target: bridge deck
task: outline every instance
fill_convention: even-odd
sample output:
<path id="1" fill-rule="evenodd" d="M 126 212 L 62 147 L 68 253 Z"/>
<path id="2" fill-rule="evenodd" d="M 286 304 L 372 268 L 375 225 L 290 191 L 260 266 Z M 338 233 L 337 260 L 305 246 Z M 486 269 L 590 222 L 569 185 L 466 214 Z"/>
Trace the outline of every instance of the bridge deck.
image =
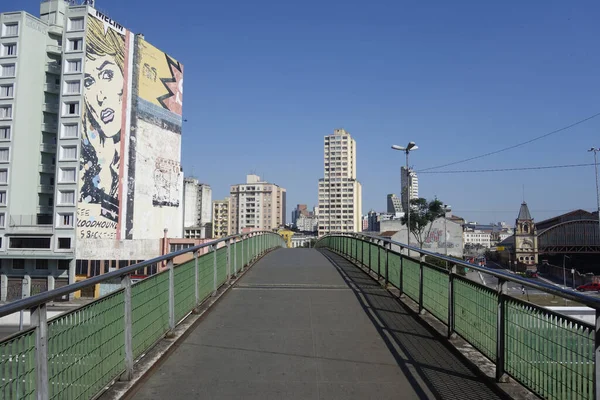
<path id="1" fill-rule="evenodd" d="M 269 254 L 250 270 L 215 306 L 199 324 L 151 374 L 131 397 L 135 399 L 233 399 L 422 399 L 427 398 L 450 399 L 492 399 L 501 397 L 495 389 L 467 367 L 466 363 L 441 341 L 406 308 L 362 271 L 335 254 L 311 249 L 281 249 Z"/>

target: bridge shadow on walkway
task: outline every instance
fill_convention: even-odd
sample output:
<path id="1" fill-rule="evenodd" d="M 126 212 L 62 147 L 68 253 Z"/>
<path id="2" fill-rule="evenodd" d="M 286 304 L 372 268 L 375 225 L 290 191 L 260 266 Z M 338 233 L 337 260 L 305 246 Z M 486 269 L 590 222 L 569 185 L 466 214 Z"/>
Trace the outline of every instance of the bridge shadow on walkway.
<path id="1" fill-rule="evenodd" d="M 498 399 L 502 396 L 477 373 L 470 370 L 466 362 L 443 342 L 406 307 L 360 269 L 334 253 L 312 249 L 279 249 L 267 255 L 244 275 L 176 346 L 175 350 L 158 364 L 129 397 L 136 399 L 342 399 Z"/>

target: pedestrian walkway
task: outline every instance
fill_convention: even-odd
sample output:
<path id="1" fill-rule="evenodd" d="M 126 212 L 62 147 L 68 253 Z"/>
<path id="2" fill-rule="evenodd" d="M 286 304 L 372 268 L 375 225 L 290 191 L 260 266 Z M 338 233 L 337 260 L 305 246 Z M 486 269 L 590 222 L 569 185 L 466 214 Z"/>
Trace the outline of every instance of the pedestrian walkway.
<path id="1" fill-rule="evenodd" d="M 311 249 L 279 249 L 267 255 L 248 271 L 173 351 L 137 387 L 130 399 L 307 399 L 502 399 L 497 389 L 480 375 L 469 368 L 466 362 L 405 306 L 361 270 L 333 252 Z"/>

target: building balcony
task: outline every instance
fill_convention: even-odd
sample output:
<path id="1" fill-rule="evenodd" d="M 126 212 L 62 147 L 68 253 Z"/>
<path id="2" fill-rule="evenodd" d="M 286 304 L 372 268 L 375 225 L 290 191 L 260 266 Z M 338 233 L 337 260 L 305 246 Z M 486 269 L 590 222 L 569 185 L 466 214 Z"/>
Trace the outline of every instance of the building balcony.
<path id="1" fill-rule="evenodd" d="M 46 48 L 47 53 L 58 55 L 62 55 L 62 46 L 54 45 L 47 45 Z"/>
<path id="2" fill-rule="evenodd" d="M 54 194 L 54 186 L 52 185 L 38 185 L 38 193 Z"/>
<path id="3" fill-rule="evenodd" d="M 61 73 L 61 66 L 59 63 L 55 63 L 54 62 L 50 63 L 46 63 L 45 67 L 45 71 L 49 73 L 60 75 Z"/>
<path id="4" fill-rule="evenodd" d="M 41 216 L 33 215 L 11 215 L 8 219 L 7 233 L 19 234 L 34 233 L 40 233 L 51 234 L 53 231 L 53 223 L 51 218 L 42 218 Z"/>
<path id="5" fill-rule="evenodd" d="M 41 152 L 52 153 L 56 153 L 56 144 L 48 143 L 44 143 L 40 144 L 40 150 Z"/>
<path id="6" fill-rule="evenodd" d="M 38 205 L 37 210 L 37 211 L 39 214 L 43 214 L 52 215 L 54 212 L 54 207 L 52 206 L 44 206 Z"/>
<path id="7" fill-rule="evenodd" d="M 52 83 L 48 83 L 44 85 L 44 91 L 49 93 L 58 94 L 60 93 L 60 85 L 59 85 Z"/>
<path id="8" fill-rule="evenodd" d="M 38 171 L 44 173 L 49 173 L 54 174 L 56 169 L 55 165 L 45 164 L 40 164 L 39 167 Z"/>
<path id="9" fill-rule="evenodd" d="M 48 32 L 52 34 L 58 35 L 62 36 L 63 32 L 63 27 L 58 25 L 50 25 L 48 28 Z"/>
<path id="10" fill-rule="evenodd" d="M 42 106 L 42 111 L 46 112 L 51 113 L 57 114 L 59 109 L 59 105 L 55 103 L 44 103 Z"/>
<path id="11" fill-rule="evenodd" d="M 42 123 L 41 126 L 41 130 L 45 132 L 53 133 L 57 133 L 58 129 L 58 124 L 56 123 Z"/>

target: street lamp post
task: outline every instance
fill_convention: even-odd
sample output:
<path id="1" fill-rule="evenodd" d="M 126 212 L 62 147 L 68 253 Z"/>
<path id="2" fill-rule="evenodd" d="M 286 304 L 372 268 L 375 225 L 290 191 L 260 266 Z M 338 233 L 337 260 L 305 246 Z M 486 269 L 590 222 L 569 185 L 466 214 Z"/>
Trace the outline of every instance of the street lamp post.
<path id="1" fill-rule="evenodd" d="M 406 158 L 406 170 L 408 186 L 407 195 L 407 200 L 408 210 L 406 210 L 407 214 L 407 244 L 410 248 L 410 233 L 411 235 L 410 226 L 410 213 L 411 209 L 410 202 L 412 193 L 411 192 L 411 182 L 409 170 L 409 152 L 419 149 L 415 142 L 410 141 L 406 147 L 395 145 L 391 145 L 392 149 L 401 151 L 405 152 Z M 408 254 L 410 258 L 410 250 L 408 250 Z"/>
<path id="2" fill-rule="evenodd" d="M 598 179 L 598 169 L 597 154 L 600 150 L 600 148 L 596 148 L 592 147 L 587 151 L 595 153 L 594 154 L 595 178 L 596 189 L 597 201 L 597 207 L 599 223 L 598 242 L 600 245 L 600 195 Z"/>
<path id="3" fill-rule="evenodd" d="M 447 212 L 451 210 L 451 206 L 445 204 L 443 207 L 444 207 L 444 241 L 445 251 L 445 255 L 448 256 L 447 236 L 447 220 L 446 216 Z"/>
<path id="4" fill-rule="evenodd" d="M 566 258 L 570 258 L 568 259 L 572 258 L 566 255 L 563 255 L 563 280 L 564 288 L 566 288 L 566 271 L 565 264 Z"/>

